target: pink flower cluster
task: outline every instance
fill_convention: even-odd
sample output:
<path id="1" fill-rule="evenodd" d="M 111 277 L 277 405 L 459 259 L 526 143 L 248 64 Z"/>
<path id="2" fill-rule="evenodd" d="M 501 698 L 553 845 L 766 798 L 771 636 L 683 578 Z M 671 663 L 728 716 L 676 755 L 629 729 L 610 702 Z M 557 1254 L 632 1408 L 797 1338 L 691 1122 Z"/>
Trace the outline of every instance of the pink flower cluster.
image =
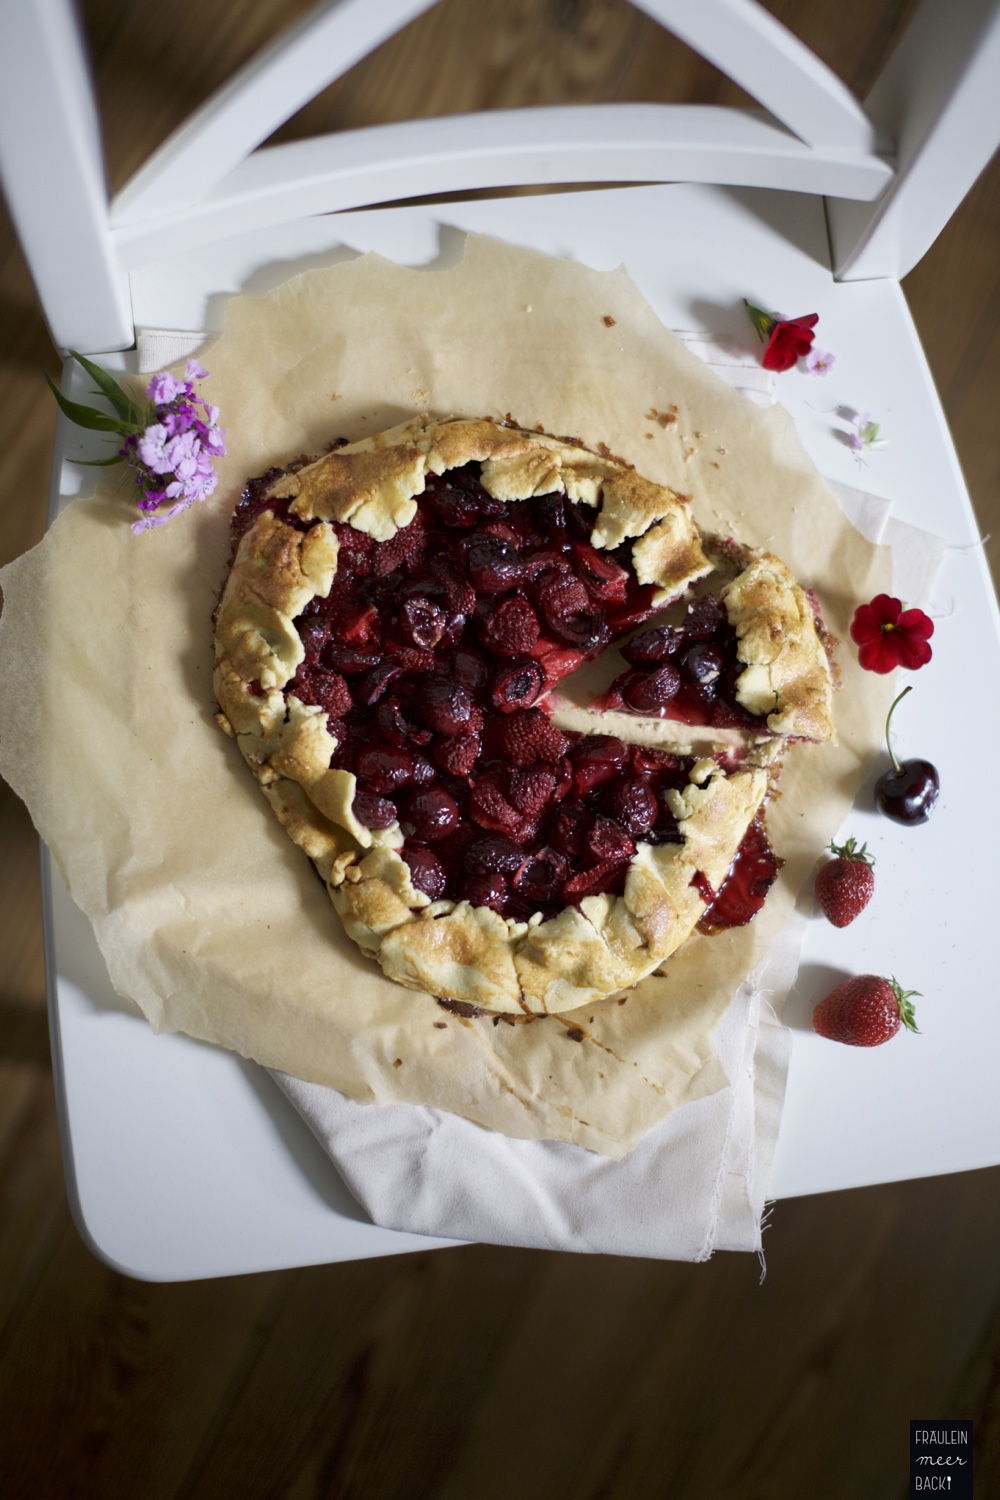
<path id="1" fill-rule="evenodd" d="M 136 534 L 165 524 L 196 501 L 204 501 L 215 489 L 217 482 L 211 459 L 225 454 L 224 433 L 218 426 L 219 409 L 195 395 L 192 382 L 206 377 L 209 373 L 196 360 L 188 360 L 185 368 L 186 380 L 180 381 L 165 371 L 152 377 L 146 392 L 153 405 L 152 418 L 142 430 L 129 434 L 118 451 L 131 467 L 140 492 L 138 505 L 143 517 L 131 526 Z M 160 507 L 169 501 L 173 503 L 161 513 Z"/>

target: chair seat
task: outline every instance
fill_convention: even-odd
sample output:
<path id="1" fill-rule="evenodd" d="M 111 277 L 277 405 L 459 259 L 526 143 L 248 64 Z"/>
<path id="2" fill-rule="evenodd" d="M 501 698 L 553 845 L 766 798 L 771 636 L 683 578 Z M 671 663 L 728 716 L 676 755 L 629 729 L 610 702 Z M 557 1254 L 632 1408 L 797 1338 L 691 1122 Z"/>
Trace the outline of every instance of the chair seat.
<path id="1" fill-rule="evenodd" d="M 784 1017 L 793 1030 L 792 1066 L 771 1190 L 780 1197 L 1000 1163 L 993 1058 L 1000 1053 L 1000 1013 L 982 984 L 990 962 L 992 866 L 986 776 L 972 774 L 953 704 L 970 706 L 978 745 L 996 743 L 1000 707 L 979 685 L 1000 675 L 997 608 L 953 447 L 901 290 L 893 281 L 835 283 L 830 272 L 822 201 L 792 194 L 671 185 L 379 210 L 302 221 L 174 257 L 136 273 L 132 286 L 138 326 L 217 330 L 226 296 L 273 286 L 301 269 L 369 248 L 409 265 L 443 264 L 461 255 L 461 232 L 471 229 L 609 270 L 623 263 L 666 325 L 749 339 L 743 296 L 791 315 L 818 312 L 823 345 L 836 355 L 835 371 L 825 380 L 780 376 L 779 396 L 823 475 L 894 500 L 894 515 L 950 543 L 929 607 L 939 619 L 934 661 L 906 708 L 905 748 L 937 764 L 944 791 L 934 819 L 923 828 L 899 830 L 870 810 L 870 787 L 860 796 L 847 831 L 879 848 L 877 919 L 839 932 L 821 920 L 809 921 L 799 977 Z M 443 1243 L 366 1224 L 308 1131 L 260 1069 L 183 1037 L 156 1037 L 111 990 L 88 925 L 52 877 L 49 908 L 54 1046 L 63 1083 L 65 1152 L 79 1226 L 98 1255 L 135 1276 L 178 1280 L 393 1253 Z M 876 1055 L 823 1042 L 810 1031 L 811 1006 L 842 976 L 862 972 L 892 974 L 925 996 L 918 1014 L 922 1037 L 906 1037 Z M 872 411 L 890 443 L 863 471 L 838 434 L 840 403 Z M 77 487 L 75 471 L 64 474 L 63 496 Z"/>

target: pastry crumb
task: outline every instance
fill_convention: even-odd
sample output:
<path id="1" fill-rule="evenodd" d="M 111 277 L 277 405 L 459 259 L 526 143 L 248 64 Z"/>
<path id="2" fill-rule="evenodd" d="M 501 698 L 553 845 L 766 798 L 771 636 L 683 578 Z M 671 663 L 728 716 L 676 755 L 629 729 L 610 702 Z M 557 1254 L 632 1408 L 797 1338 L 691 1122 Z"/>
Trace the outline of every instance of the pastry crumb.
<path id="1" fill-rule="evenodd" d="M 603 315 L 602 321 L 606 327 L 610 328 L 616 326 L 617 320 L 610 315 Z"/>
<path id="2" fill-rule="evenodd" d="M 397 1069 L 402 1066 L 402 1058 L 396 1058 L 393 1063 L 393 1068 Z"/>

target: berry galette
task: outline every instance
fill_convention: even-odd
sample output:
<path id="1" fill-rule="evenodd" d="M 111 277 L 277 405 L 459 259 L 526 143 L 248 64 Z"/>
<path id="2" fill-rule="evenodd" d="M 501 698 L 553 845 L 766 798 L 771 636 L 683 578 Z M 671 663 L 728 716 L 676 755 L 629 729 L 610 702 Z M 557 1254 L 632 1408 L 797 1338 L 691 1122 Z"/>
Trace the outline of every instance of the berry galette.
<path id="1" fill-rule="evenodd" d="M 233 517 L 235 555 L 216 618 L 216 689 L 221 715 L 289 836 L 311 857 L 350 936 L 399 983 L 453 1001 L 515 1016 L 571 1010 L 627 988 L 658 967 L 692 934 L 746 922 L 760 906 L 780 864 L 767 845 L 762 808 L 788 741 L 832 737 L 830 666 L 817 611 L 778 558 L 701 534 L 683 498 L 605 453 L 501 422 L 420 419 L 251 481 Z M 559 707 L 566 680 L 590 663 L 612 673 L 602 693 L 581 708 Z"/>

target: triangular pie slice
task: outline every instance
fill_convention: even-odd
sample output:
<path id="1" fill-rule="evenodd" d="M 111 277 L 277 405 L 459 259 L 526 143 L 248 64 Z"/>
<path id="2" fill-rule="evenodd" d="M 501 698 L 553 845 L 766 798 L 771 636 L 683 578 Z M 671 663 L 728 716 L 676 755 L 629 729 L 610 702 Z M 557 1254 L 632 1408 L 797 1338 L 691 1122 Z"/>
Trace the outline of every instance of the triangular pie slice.
<path id="1" fill-rule="evenodd" d="M 786 743 L 832 737 L 832 678 L 818 611 L 778 558 L 700 533 L 683 498 L 604 452 L 501 422 L 420 419 L 251 482 L 234 516 L 235 556 L 216 617 L 216 684 L 220 713 L 289 835 L 312 859 L 350 936 L 398 982 L 448 1000 L 514 1016 L 571 1010 L 625 989 L 660 966 L 697 928 L 747 919 L 778 869 L 763 832 L 762 808 Z M 722 899 L 742 868 L 747 902 Z M 589 673 L 605 674 L 602 691 L 579 687 Z"/>

